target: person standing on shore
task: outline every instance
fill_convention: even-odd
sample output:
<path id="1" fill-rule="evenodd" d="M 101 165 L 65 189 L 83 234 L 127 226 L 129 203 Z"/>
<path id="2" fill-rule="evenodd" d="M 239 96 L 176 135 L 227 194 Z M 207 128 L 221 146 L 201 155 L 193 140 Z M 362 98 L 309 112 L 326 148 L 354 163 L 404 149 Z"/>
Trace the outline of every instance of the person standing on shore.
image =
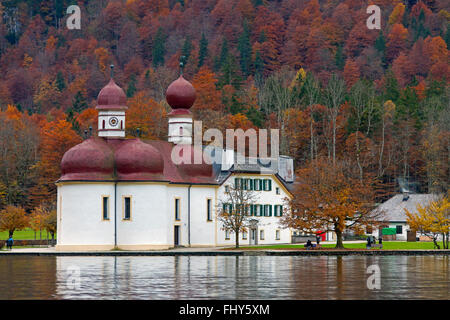
<path id="1" fill-rule="evenodd" d="M 369 249 L 371 248 L 371 244 L 372 244 L 370 235 L 368 238 L 367 236 L 367 243 L 366 248 Z"/>
<path id="2" fill-rule="evenodd" d="M 7 249 L 12 250 L 13 242 L 14 242 L 12 236 L 10 236 L 6 242 Z"/>

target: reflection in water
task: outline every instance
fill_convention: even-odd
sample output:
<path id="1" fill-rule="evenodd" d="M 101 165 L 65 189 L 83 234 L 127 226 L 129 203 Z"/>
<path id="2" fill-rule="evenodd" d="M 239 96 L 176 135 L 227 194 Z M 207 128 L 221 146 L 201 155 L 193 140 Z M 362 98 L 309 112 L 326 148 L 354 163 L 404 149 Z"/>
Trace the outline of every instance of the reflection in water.
<path id="1" fill-rule="evenodd" d="M 449 256 L 346 256 L 342 257 L 248 256 L 239 257 L 223 256 L 120 257 L 100 256 L 89 257 L 13 256 L 1 256 L 0 261 L 0 299 L 214 299 L 450 299 Z M 366 285 L 368 276 L 366 269 L 373 264 L 379 265 L 381 272 L 381 290 L 369 290 Z M 68 285 L 69 270 L 80 269 L 79 288 Z"/>

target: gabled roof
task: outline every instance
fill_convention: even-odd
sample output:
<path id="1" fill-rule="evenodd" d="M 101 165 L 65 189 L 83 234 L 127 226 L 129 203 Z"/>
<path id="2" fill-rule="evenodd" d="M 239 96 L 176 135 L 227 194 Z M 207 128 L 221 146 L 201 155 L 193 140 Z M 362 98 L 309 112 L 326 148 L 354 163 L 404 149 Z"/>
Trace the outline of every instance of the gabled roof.
<path id="1" fill-rule="evenodd" d="M 432 201 L 437 199 L 439 195 L 431 194 L 398 194 L 393 197 L 385 202 L 379 205 L 375 210 L 384 212 L 384 220 L 398 222 L 406 222 L 407 217 L 406 214 L 405 209 L 412 213 L 417 213 L 417 204 L 424 206 L 428 205 Z"/>

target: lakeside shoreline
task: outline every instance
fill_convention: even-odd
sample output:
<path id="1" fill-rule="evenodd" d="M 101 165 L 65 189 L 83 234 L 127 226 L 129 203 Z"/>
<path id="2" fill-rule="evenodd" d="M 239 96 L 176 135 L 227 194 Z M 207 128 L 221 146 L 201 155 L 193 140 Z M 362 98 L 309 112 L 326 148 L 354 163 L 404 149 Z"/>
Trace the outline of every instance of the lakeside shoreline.
<path id="1" fill-rule="evenodd" d="M 25 256 L 347 256 L 351 255 L 362 256 L 375 256 L 396 255 L 403 256 L 407 255 L 412 256 L 437 255 L 450 255 L 450 250 L 354 250 L 338 249 L 330 250 L 237 250 L 197 250 L 190 248 L 185 249 L 140 251 L 113 250 L 109 251 L 46 251 L 26 250 L 0 251 L 0 255 Z"/>

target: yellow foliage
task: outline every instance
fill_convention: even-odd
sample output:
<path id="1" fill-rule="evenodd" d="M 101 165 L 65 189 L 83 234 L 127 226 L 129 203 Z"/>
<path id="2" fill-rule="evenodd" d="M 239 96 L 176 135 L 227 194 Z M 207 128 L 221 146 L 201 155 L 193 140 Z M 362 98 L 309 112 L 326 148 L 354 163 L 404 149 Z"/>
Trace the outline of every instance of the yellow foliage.
<path id="1" fill-rule="evenodd" d="M 402 3 L 398 3 L 393 10 L 389 18 L 389 24 L 391 24 L 400 23 L 404 14 L 405 10 L 405 5 Z"/>
<path id="2" fill-rule="evenodd" d="M 449 197 L 447 196 L 440 199 L 431 202 L 426 206 L 422 206 L 420 203 L 416 206 L 418 213 L 416 214 L 409 212 L 405 207 L 405 211 L 407 216 L 407 221 L 411 228 L 425 233 L 444 234 L 450 232 L 450 204 Z"/>
<path id="3" fill-rule="evenodd" d="M 23 61 L 22 66 L 26 69 L 30 68 L 33 62 L 33 58 L 26 53 L 25 53 Z"/>

